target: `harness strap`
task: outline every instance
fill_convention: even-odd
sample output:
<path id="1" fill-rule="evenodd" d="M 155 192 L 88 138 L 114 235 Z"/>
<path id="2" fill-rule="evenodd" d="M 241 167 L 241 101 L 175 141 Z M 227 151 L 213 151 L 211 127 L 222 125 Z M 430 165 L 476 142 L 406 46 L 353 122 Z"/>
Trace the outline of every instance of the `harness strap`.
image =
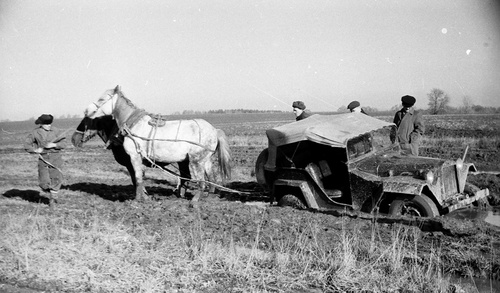
<path id="1" fill-rule="evenodd" d="M 149 138 L 151 139 L 147 140 L 147 149 L 148 147 L 147 153 L 149 158 L 154 158 L 154 146 L 155 138 L 158 126 L 159 120 L 161 118 L 161 114 L 157 114 L 156 119 L 152 119 L 154 120 L 149 136 Z"/>
<path id="2" fill-rule="evenodd" d="M 179 123 L 177 128 L 176 137 L 176 141 L 178 138 L 179 133 L 180 129 L 180 125 L 181 127 L 182 120 L 179 120 Z"/>
<path id="3" fill-rule="evenodd" d="M 146 141 L 156 140 L 154 141 L 160 141 L 179 142 L 184 142 L 192 144 L 202 148 L 209 151 L 214 152 L 217 150 L 215 149 L 211 149 L 199 143 L 187 140 L 177 139 L 164 139 L 156 138 L 152 139 L 147 137 L 140 136 L 133 133 L 127 125 L 122 126 L 122 131 L 124 136 L 129 135 L 133 137 L 139 138 Z"/>

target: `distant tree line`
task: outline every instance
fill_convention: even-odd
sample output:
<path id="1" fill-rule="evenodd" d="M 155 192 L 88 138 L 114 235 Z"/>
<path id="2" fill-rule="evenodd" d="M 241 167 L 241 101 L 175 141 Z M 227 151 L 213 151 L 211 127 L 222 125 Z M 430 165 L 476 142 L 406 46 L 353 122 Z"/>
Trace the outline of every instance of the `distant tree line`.
<path id="1" fill-rule="evenodd" d="M 417 108 L 424 114 L 432 115 L 445 114 L 500 114 L 500 107 L 487 107 L 474 104 L 473 99 L 469 96 L 463 96 L 461 105 L 457 107 L 450 106 L 451 97 L 447 93 L 442 90 L 434 87 L 427 95 L 428 99 L 428 109 Z M 286 111 L 278 110 L 267 110 L 245 109 L 219 109 L 215 110 L 201 111 L 187 110 L 174 112 L 170 115 L 192 115 L 215 114 L 235 114 L 258 113 L 281 113 Z M 388 110 L 381 110 L 374 107 L 361 105 L 364 111 L 371 115 L 391 115 L 402 108 L 401 104 L 396 104 Z M 65 114 L 67 115 L 62 115 L 57 119 L 72 119 L 81 118 L 81 115 L 76 115 Z M 348 112 L 347 106 L 341 105 L 336 112 L 339 113 Z M 2 119 L 0 122 L 9 122 L 9 119 Z M 30 121 L 34 121 L 36 117 L 32 117 L 27 120 Z"/>
<path id="2" fill-rule="evenodd" d="M 280 113 L 285 111 L 277 110 L 265 110 L 245 109 L 219 109 L 217 110 L 210 110 L 209 109 L 208 114 L 233 114 L 252 113 Z"/>
<path id="3" fill-rule="evenodd" d="M 194 115 L 213 114 L 233 114 L 254 113 L 277 113 L 282 112 L 284 111 L 276 110 L 265 110 L 245 109 L 216 109 L 218 110 L 199 111 L 189 110 L 185 110 L 181 112 L 177 111 L 171 114 L 174 115 Z"/>
<path id="4" fill-rule="evenodd" d="M 479 105 L 475 105 L 472 98 L 469 96 L 463 96 L 461 105 L 457 107 L 450 106 L 451 97 L 447 93 L 442 90 L 434 87 L 427 95 L 428 101 L 428 109 L 417 108 L 424 114 L 430 115 L 449 114 L 500 114 L 500 107 L 486 107 Z M 387 110 L 380 110 L 376 108 L 368 106 L 362 106 L 365 112 L 369 114 L 386 115 L 393 114 L 402 108 L 402 104 L 398 104 Z M 348 112 L 347 108 L 346 106 L 342 106 L 337 109 L 337 112 Z"/>

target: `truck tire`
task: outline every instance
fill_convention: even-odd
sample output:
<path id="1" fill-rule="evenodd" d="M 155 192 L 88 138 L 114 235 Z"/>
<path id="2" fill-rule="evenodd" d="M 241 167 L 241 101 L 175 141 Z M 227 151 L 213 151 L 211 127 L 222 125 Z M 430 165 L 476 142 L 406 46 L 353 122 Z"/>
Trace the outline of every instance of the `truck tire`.
<path id="1" fill-rule="evenodd" d="M 268 190 L 270 185 L 267 181 L 266 179 L 264 166 L 267 161 L 269 154 L 269 152 L 267 148 L 261 152 L 257 158 L 255 166 L 255 174 L 257 182 L 260 185 L 267 190 Z"/>
<path id="2" fill-rule="evenodd" d="M 424 195 L 418 195 L 416 196 L 398 196 L 391 202 L 389 210 L 389 215 L 406 216 L 431 217 L 435 217 L 440 215 L 437 207 L 435 203 L 428 197 Z"/>
<path id="3" fill-rule="evenodd" d="M 281 206 L 287 206 L 302 210 L 307 209 L 307 207 L 303 201 L 301 199 L 294 195 L 290 194 L 287 194 L 280 198 L 279 202 L 278 200 L 278 205 Z"/>

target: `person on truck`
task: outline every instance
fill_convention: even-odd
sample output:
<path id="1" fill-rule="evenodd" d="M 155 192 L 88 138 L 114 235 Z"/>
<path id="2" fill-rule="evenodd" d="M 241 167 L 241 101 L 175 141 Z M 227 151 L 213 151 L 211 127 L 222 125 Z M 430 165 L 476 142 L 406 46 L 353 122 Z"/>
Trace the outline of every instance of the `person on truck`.
<path id="1" fill-rule="evenodd" d="M 347 107 L 350 111 L 351 112 L 358 113 L 362 113 L 368 115 L 363 109 L 361 106 L 359 101 L 352 101 Z"/>
<path id="2" fill-rule="evenodd" d="M 312 113 L 308 110 L 306 110 L 306 106 L 305 106 L 304 102 L 300 101 L 294 101 L 292 105 L 292 110 L 296 117 L 296 121 L 302 120 L 312 115 Z"/>

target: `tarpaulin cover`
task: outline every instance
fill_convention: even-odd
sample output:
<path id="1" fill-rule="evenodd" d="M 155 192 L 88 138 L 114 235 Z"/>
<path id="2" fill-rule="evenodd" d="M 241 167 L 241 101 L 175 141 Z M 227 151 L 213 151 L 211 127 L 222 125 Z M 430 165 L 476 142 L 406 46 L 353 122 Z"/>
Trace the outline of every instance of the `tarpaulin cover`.
<path id="1" fill-rule="evenodd" d="M 362 134 L 368 133 L 394 124 L 360 113 L 345 113 L 347 114 L 327 115 L 323 115 L 315 114 L 305 119 L 280 126 L 267 130 L 266 134 L 269 140 L 269 147 L 275 147 L 300 141 L 308 140 L 317 143 L 334 147 L 346 147 L 349 139 L 356 137 Z"/>

